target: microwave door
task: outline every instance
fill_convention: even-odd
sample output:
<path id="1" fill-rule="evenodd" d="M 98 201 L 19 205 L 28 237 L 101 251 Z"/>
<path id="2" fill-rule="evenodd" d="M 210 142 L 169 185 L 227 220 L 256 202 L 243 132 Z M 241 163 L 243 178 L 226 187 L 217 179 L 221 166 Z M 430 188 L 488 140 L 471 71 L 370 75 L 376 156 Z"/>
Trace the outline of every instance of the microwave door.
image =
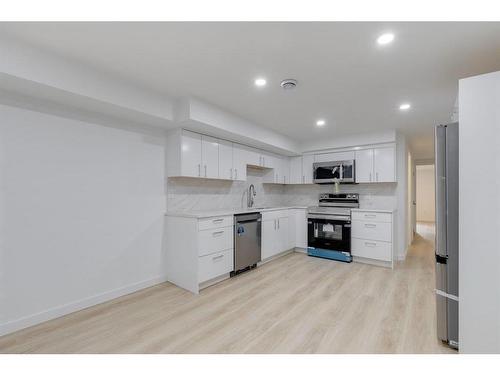
<path id="1" fill-rule="evenodd" d="M 345 182 L 354 182 L 354 173 L 353 162 L 349 161 L 345 161 L 342 165 L 342 181 Z"/>
<path id="2" fill-rule="evenodd" d="M 336 179 L 340 179 L 340 166 L 338 165 L 333 165 L 329 164 L 331 165 L 319 165 L 315 167 L 314 174 L 314 182 L 333 182 L 335 178 Z"/>

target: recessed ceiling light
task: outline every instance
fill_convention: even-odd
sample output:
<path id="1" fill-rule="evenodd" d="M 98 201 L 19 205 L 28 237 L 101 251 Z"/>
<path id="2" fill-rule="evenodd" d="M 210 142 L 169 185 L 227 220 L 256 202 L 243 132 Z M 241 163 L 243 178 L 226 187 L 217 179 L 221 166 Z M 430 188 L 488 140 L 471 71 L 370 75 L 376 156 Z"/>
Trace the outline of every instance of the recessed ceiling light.
<path id="1" fill-rule="evenodd" d="M 377 43 L 381 45 L 385 45 L 391 43 L 394 39 L 395 37 L 393 33 L 384 33 L 377 38 Z"/>
<path id="2" fill-rule="evenodd" d="M 267 83 L 266 79 L 262 78 L 256 78 L 254 82 L 257 87 L 262 87 L 266 85 Z"/>
<path id="3" fill-rule="evenodd" d="M 399 108 L 401 110 L 407 110 L 411 108 L 411 105 L 408 103 L 404 103 L 400 105 Z"/>
<path id="4" fill-rule="evenodd" d="M 316 123 L 317 126 L 320 127 L 324 126 L 326 123 L 326 121 L 321 119 L 319 120 L 317 120 Z"/>

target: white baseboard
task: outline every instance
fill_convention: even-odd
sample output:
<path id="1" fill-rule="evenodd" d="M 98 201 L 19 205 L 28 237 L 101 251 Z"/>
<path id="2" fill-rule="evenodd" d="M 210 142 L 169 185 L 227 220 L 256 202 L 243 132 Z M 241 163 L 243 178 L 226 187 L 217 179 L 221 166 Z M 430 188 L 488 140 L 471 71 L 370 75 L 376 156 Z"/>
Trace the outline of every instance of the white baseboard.
<path id="1" fill-rule="evenodd" d="M 365 258 L 361 257 L 353 256 L 353 262 L 362 263 L 377 266 L 388 268 L 392 268 L 393 267 L 392 262 L 382 261 L 374 259 Z"/>
<path id="2" fill-rule="evenodd" d="M 405 261 L 406 257 L 406 254 L 401 255 L 401 254 L 397 256 L 396 259 L 398 261 Z"/>
<path id="3" fill-rule="evenodd" d="M 294 250 L 295 252 L 307 254 L 307 249 L 305 248 L 295 247 Z"/>
<path id="4" fill-rule="evenodd" d="M 2 336 L 19 330 L 45 322 L 74 312 L 109 301 L 116 298 L 156 285 L 166 281 L 166 276 L 159 276 L 154 278 L 132 284 L 106 292 L 59 306 L 14 320 L 1 324 L 0 325 L 0 336 Z"/>

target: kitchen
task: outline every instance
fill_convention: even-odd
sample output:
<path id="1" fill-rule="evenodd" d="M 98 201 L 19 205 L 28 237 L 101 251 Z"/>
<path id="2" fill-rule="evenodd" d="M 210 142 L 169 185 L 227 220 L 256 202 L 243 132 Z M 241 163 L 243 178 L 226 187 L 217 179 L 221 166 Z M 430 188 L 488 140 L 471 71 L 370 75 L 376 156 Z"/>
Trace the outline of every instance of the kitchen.
<path id="1" fill-rule="evenodd" d="M 387 142 L 374 145 L 357 145 L 288 157 L 185 130 L 177 129 L 169 135 L 167 160 L 174 160 L 168 173 L 169 183 L 175 185 L 173 194 L 169 192 L 169 203 L 176 208 L 167 212 L 166 223 L 168 280 L 195 293 L 200 289 L 227 278 L 234 271 L 235 255 L 238 249 L 234 247 L 235 240 L 243 235 L 236 232 L 235 220 L 239 215 L 253 212 L 261 214 L 258 236 L 260 240 L 257 259 L 244 267 L 254 266 L 295 249 L 309 254 L 331 248 L 330 254 L 314 254 L 332 259 L 366 262 L 392 268 L 395 259 L 396 215 L 397 209 L 387 207 L 397 202 L 381 194 L 397 194 L 396 164 L 396 133 L 390 134 Z M 241 206 L 224 210 L 230 202 L 225 194 L 218 200 L 206 195 L 203 187 L 190 186 L 191 192 L 181 197 L 179 193 L 188 189 L 183 183 L 188 177 L 198 180 L 210 179 L 212 184 L 226 185 L 252 183 L 241 193 Z M 289 185 L 296 190 L 302 188 L 308 199 L 298 199 L 293 191 L 288 192 Z M 201 211 L 180 209 L 187 204 L 207 207 Z M 340 194 L 340 184 L 351 184 L 346 191 L 355 193 Z M 329 231 L 318 235 L 318 227 L 330 226 Z M 336 239 L 328 246 L 325 241 L 329 236 Z M 378 192 L 378 208 L 373 197 Z M 256 193 L 254 183 L 259 187 Z M 197 180 L 190 185 L 198 185 Z M 358 184 L 368 184 L 362 188 Z M 336 169 L 343 172 L 335 174 Z M 352 209 L 347 207 L 350 201 Z M 332 193 L 317 193 L 323 191 Z"/>
<path id="2" fill-rule="evenodd" d="M 408 353 L 443 354 L 500 352 L 500 335 L 493 329 L 500 307 L 496 302 L 496 209 L 496 140 L 491 119 L 497 119 L 500 56 L 499 23 L 465 22 L 262 22 L 157 22 L 46 22 L 1 22 L 0 52 L 9 58 L 0 60 L 0 251 L 0 353 L 46 353 L 339 354 Z M 426 236 L 416 230 L 415 168 L 424 163 L 435 166 L 435 222 L 428 222 Z"/>

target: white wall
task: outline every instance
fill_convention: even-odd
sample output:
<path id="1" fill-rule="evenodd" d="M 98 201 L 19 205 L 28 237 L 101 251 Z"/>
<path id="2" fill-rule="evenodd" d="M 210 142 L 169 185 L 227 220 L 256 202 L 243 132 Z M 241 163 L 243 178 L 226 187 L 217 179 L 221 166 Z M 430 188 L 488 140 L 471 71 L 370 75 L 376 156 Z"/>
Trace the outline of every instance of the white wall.
<path id="1" fill-rule="evenodd" d="M 416 165 L 416 221 L 435 222 L 435 186 L 434 165 Z"/>
<path id="2" fill-rule="evenodd" d="M 459 203 L 460 207 L 459 228 L 459 337 L 460 353 L 500 353 L 500 182 L 500 161 L 499 156 L 500 134 L 500 72 L 459 80 L 459 139 Z"/>
<path id="3" fill-rule="evenodd" d="M 0 334 L 24 327 L 163 281 L 162 249 L 163 221 L 166 206 L 164 160 L 164 138 L 160 135 L 148 135 L 76 121 L 11 107 L 0 106 L 0 222 Z"/>

